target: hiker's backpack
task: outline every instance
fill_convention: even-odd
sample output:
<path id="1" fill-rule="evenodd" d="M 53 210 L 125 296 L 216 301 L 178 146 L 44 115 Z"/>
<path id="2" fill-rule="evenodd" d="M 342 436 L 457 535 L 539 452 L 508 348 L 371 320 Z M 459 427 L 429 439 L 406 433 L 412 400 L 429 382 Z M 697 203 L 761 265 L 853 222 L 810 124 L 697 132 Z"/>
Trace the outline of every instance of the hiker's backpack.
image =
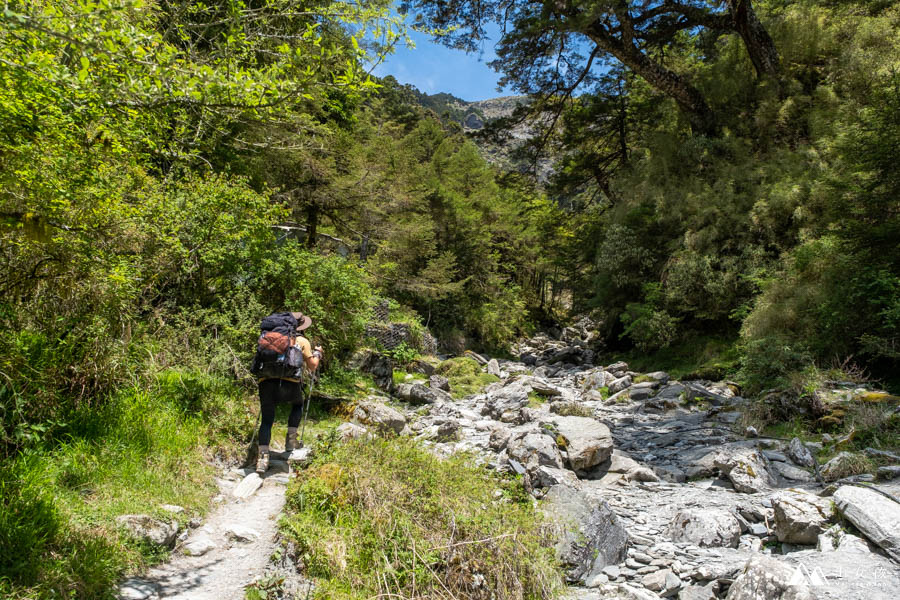
<path id="1" fill-rule="evenodd" d="M 302 379 L 302 374 L 304 362 L 301 350 L 294 345 L 298 323 L 297 319 L 289 312 L 272 314 L 263 319 L 260 326 L 261 332 L 257 345 L 257 349 L 250 372 L 260 378 L 277 378 Z"/>

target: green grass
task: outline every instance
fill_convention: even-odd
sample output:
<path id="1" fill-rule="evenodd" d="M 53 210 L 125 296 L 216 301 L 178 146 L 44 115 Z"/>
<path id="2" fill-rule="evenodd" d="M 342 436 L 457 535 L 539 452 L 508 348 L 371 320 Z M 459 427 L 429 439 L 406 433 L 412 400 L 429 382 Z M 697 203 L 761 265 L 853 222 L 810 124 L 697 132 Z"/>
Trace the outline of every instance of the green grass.
<path id="1" fill-rule="evenodd" d="M 359 599 L 380 597 L 541 599 L 554 597 L 562 583 L 550 544 L 542 536 L 542 521 L 518 481 L 500 480 L 486 470 L 474 466 L 469 456 L 459 456 L 442 461 L 407 438 L 362 440 L 337 445 L 333 437 L 324 439 L 317 449 L 315 462 L 292 481 L 288 488 L 287 515 L 281 522 L 282 533 L 296 548 L 295 560 L 316 583 L 315 599 Z M 483 577 L 481 588 L 474 583 Z"/>
<path id="2" fill-rule="evenodd" d="M 437 367 L 436 372 L 448 378 L 452 396 L 458 399 L 478 392 L 486 386 L 500 380 L 496 376 L 483 372 L 480 364 L 473 359 L 464 356 L 445 360 Z"/>
<path id="3" fill-rule="evenodd" d="M 648 354 L 638 352 L 620 353 L 602 357 L 605 362 L 626 361 L 632 370 L 642 372 L 666 371 L 675 379 L 704 379 L 717 380 L 736 377 L 739 367 L 740 354 L 737 345 L 738 339 L 734 337 L 722 337 L 698 336 Z"/>
<path id="4" fill-rule="evenodd" d="M 151 390 L 123 390 L 99 406 L 83 406 L 66 417 L 65 434 L 7 461 L 0 469 L 0 595 L 5 599 L 79 598 L 110 598 L 114 585 L 124 576 L 166 558 L 166 552 L 133 539 L 116 526 L 115 518 L 123 514 L 144 513 L 183 523 L 204 513 L 217 490 L 213 481 L 215 471 L 210 460 L 212 452 L 240 446 L 238 434 L 249 436 L 254 418 L 249 397 L 226 380 L 218 381 L 204 374 L 168 373 L 162 375 Z M 187 511 L 177 516 L 161 510 L 163 504 L 181 505 Z"/>
<path id="5" fill-rule="evenodd" d="M 427 383 L 429 378 L 425 375 L 420 373 L 407 373 L 406 371 L 398 370 L 394 370 L 392 375 L 394 384 L 397 385 L 404 383 Z"/>

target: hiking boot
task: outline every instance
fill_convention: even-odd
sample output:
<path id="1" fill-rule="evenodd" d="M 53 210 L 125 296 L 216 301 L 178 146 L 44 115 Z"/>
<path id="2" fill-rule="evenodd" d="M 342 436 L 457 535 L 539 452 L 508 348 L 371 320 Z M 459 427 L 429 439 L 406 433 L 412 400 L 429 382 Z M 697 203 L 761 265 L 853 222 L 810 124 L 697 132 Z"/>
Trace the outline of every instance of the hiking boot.
<path id="1" fill-rule="evenodd" d="M 289 428 L 286 435 L 285 446 L 285 454 L 289 455 L 292 451 L 300 447 L 298 443 L 297 434 L 297 428 Z"/>
<path id="2" fill-rule="evenodd" d="M 256 473 L 261 476 L 267 471 L 269 464 L 269 452 L 265 452 L 260 454 L 256 466 Z"/>

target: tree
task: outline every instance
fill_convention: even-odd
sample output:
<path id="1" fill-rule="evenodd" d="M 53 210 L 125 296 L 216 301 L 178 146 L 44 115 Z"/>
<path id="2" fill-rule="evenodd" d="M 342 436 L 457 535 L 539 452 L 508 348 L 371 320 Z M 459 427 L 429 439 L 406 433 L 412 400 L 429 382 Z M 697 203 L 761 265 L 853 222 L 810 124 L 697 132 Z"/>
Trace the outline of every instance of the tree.
<path id="1" fill-rule="evenodd" d="M 693 128 L 699 133 L 711 135 L 717 131 L 717 119 L 700 90 L 691 83 L 689 74 L 677 71 L 667 64 L 665 50 L 681 43 L 685 35 L 704 27 L 717 33 L 736 32 L 743 39 L 752 63 L 760 75 L 775 75 L 779 69 L 778 53 L 771 38 L 756 15 L 750 0 L 728 0 L 714 10 L 703 2 L 601 0 L 597 2 L 491 1 L 452 0 L 448 1 L 414 0 L 406 5 L 428 24 L 442 29 L 455 25 L 458 29 L 442 39 L 449 45 L 474 52 L 487 37 L 486 25 L 492 21 L 507 26 L 498 44 L 498 59 L 491 64 L 505 74 L 500 85 L 510 85 L 524 94 L 569 98 L 578 90 L 591 84 L 599 72 L 606 70 L 612 61 L 620 63 L 645 80 L 655 89 L 674 100 L 689 117 Z"/>

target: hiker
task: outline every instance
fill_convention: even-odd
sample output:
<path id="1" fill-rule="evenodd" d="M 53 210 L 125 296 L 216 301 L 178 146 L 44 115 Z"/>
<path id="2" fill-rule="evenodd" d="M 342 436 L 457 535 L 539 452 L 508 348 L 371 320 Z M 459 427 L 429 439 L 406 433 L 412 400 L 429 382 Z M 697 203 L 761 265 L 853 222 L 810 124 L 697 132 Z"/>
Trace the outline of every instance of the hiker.
<path id="1" fill-rule="evenodd" d="M 303 413 L 303 377 L 310 377 L 316 371 L 323 356 L 322 346 L 311 348 L 310 341 L 298 333 L 310 327 L 312 320 L 299 312 L 273 314 L 263 320 L 257 354 L 252 371 L 259 376 L 258 384 L 261 418 L 258 440 L 258 456 L 256 472 L 262 475 L 268 469 L 271 432 L 275 417 L 276 404 L 284 402 L 291 403 L 284 453 L 289 454 L 298 447 L 297 432 Z M 276 353 L 278 363 L 266 359 L 266 350 Z"/>

